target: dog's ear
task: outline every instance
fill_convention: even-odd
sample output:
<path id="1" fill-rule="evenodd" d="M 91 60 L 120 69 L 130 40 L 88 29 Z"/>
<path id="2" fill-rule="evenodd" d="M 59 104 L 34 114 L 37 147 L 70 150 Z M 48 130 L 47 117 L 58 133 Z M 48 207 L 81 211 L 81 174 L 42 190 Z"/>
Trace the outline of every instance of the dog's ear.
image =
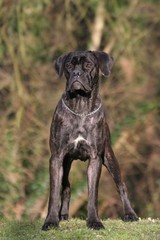
<path id="1" fill-rule="evenodd" d="M 107 77 L 110 75 L 111 71 L 112 68 L 114 64 L 114 60 L 113 57 L 112 57 L 106 53 L 101 51 L 93 51 L 93 53 L 96 57 L 98 61 L 99 67 L 104 76 Z"/>
<path id="2" fill-rule="evenodd" d="M 54 66 L 57 73 L 59 77 L 60 79 L 62 75 L 63 75 L 64 65 L 66 59 L 68 54 L 67 55 L 65 54 L 62 55 L 55 60 L 54 62 Z"/>

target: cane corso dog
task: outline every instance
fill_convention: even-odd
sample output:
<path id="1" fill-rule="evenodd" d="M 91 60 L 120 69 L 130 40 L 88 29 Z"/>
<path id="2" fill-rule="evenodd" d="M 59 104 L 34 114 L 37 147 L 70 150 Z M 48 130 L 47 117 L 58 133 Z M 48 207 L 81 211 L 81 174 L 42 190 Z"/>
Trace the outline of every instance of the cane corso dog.
<path id="1" fill-rule="evenodd" d="M 114 180 L 123 205 L 124 215 L 123 219 L 126 221 L 134 221 L 138 219 L 137 215 L 132 208 L 127 194 L 127 190 L 125 185 L 121 178 L 120 168 L 111 146 L 111 140 L 109 128 L 106 119 L 104 106 L 98 92 L 99 88 L 99 69 L 105 77 L 109 77 L 114 61 L 112 57 L 105 53 L 100 51 L 76 51 L 60 56 L 55 62 L 55 69 L 60 78 L 64 72 L 66 80 L 66 89 L 56 108 L 51 125 L 50 136 L 50 147 L 51 151 L 50 166 L 50 191 L 48 213 L 44 224 L 41 230 L 47 230 L 53 227 L 58 227 L 59 221 L 68 219 L 70 196 L 70 184 L 68 179 L 69 173 L 71 167 L 72 161 L 78 159 L 84 161 L 88 160 L 88 169 L 87 173 L 88 179 L 88 207 L 87 226 L 92 229 L 103 229 L 104 227 L 98 215 L 97 207 L 98 189 L 99 180 L 101 172 L 102 164 L 106 167 Z M 59 207 L 60 197 L 61 192 L 61 204 Z"/>

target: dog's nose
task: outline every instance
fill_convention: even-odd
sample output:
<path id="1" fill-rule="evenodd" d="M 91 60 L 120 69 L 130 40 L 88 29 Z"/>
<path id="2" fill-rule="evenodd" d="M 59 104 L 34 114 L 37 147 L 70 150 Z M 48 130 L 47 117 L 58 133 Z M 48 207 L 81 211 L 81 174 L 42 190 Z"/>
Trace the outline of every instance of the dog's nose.
<path id="1" fill-rule="evenodd" d="M 73 75 L 79 77 L 80 75 L 80 71 L 78 70 L 74 70 L 73 73 Z"/>

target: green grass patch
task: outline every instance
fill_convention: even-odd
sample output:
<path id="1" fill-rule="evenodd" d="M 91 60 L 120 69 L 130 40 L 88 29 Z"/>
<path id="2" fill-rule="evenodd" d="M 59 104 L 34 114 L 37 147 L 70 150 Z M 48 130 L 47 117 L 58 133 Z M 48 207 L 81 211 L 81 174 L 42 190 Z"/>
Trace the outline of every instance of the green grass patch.
<path id="1" fill-rule="evenodd" d="M 127 223 L 120 220 L 107 220 L 103 221 L 105 229 L 97 231 L 88 229 L 84 220 L 74 219 L 70 219 L 69 221 L 61 222 L 58 229 L 53 229 L 49 231 L 45 232 L 40 229 L 43 223 L 43 220 L 33 221 L 35 222 L 25 221 L 16 221 L 0 220 L 0 240 L 26 240 L 35 239 L 39 240 L 43 239 L 50 240 L 56 239 L 57 240 L 67 239 L 76 240 L 81 239 L 85 240 L 88 239 L 123 240 L 129 240 L 127 239 L 136 240 L 143 240 L 141 239 L 150 240 L 156 240 L 160 239 L 160 220 L 155 220 L 150 218 L 146 220 L 141 220 L 137 222 Z"/>

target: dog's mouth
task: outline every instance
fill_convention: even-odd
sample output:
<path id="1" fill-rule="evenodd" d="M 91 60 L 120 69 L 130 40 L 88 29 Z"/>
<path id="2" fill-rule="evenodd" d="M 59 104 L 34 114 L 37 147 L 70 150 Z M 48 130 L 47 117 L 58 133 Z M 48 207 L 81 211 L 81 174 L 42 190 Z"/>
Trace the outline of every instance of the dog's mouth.
<path id="1" fill-rule="evenodd" d="M 69 92 L 72 94 L 76 94 L 83 95 L 87 94 L 91 92 L 91 88 L 89 86 L 85 86 L 81 81 L 77 80 L 75 81 L 69 86 L 68 91 Z"/>

